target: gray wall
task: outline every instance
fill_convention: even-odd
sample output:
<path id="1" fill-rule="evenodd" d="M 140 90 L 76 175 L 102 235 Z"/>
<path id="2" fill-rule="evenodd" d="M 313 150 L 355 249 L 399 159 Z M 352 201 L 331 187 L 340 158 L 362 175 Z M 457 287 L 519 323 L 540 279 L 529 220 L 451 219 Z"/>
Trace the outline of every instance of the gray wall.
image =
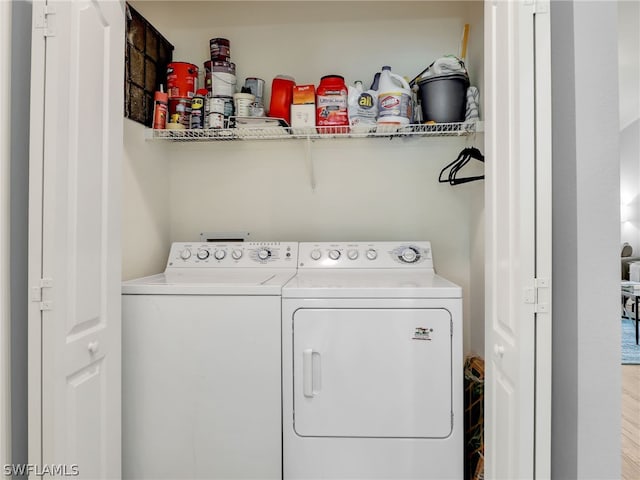
<path id="1" fill-rule="evenodd" d="M 617 7 L 615 2 L 558 1 L 551 4 L 552 40 L 553 135 L 553 382 L 552 475 L 553 479 L 620 479 L 621 369 L 620 365 L 619 248 L 620 243 L 619 200 L 617 42 Z"/>
<path id="2" fill-rule="evenodd" d="M 11 359 L 12 365 L 11 384 L 12 434 L 12 463 L 17 464 L 27 464 L 27 303 L 28 297 L 27 276 L 28 211 L 29 118 L 30 94 L 31 1 L 14 1 L 12 11 L 12 61 L 11 81 L 12 95 L 11 116 L 12 120 L 11 139 L 11 190 L 10 194 L 11 212 L 10 220 L 11 224 L 10 240 L 12 253 L 10 266 L 11 284 Z"/>

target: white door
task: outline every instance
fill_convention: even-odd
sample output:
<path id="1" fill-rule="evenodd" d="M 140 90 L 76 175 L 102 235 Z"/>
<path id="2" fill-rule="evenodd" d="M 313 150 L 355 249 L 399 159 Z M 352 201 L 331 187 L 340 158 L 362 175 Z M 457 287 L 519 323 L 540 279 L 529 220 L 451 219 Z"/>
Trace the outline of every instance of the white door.
<path id="1" fill-rule="evenodd" d="M 485 467 L 486 479 L 548 478 L 550 461 L 550 405 L 551 360 L 550 313 L 551 235 L 550 82 L 548 1 L 490 1 L 485 3 L 485 66 L 487 91 L 485 97 L 487 178 L 486 183 L 486 217 L 487 221 L 486 282 L 487 301 L 486 308 Z"/>
<path id="2" fill-rule="evenodd" d="M 452 315 L 446 308 L 368 309 L 351 308 L 341 309 L 297 309 L 293 316 L 293 340 L 294 428 L 297 435 L 325 437 L 447 438 L 453 430 L 452 365 Z"/>
<path id="3" fill-rule="evenodd" d="M 42 467 L 45 473 L 78 473 L 80 478 L 120 478 L 121 437 L 120 284 L 120 195 L 123 112 L 124 41 L 124 4 L 116 1 L 50 1 L 34 3 L 31 118 L 29 279 L 32 299 L 29 314 L 29 461 Z"/>

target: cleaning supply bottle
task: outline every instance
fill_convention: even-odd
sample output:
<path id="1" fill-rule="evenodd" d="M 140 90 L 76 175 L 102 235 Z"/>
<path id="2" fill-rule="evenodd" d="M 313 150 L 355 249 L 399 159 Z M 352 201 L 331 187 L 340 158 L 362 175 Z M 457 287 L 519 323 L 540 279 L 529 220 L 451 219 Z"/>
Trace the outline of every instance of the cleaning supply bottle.
<path id="1" fill-rule="evenodd" d="M 348 133 L 349 128 L 321 128 L 324 127 L 348 127 L 349 123 L 348 110 L 348 91 L 343 76 L 337 75 L 327 75 L 322 77 L 317 89 L 316 90 L 316 127 L 322 127 L 318 129 L 319 133 Z"/>
<path id="2" fill-rule="evenodd" d="M 377 115 L 377 92 L 373 90 L 364 91 L 362 81 L 356 81 L 354 86 L 348 86 L 348 113 L 350 126 L 352 132 L 367 132 L 375 127 Z"/>
<path id="3" fill-rule="evenodd" d="M 400 126 L 409 124 L 412 117 L 411 89 L 406 80 L 401 76 L 391 72 L 391 67 L 384 65 L 379 79 L 378 92 L 378 125 L 395 125 Z"/>
<path id="4" fill-rule="evenodd" d="M 277 75 L 272 81 L 270 105 L 268 116 L 278 118 L 284 119 L 289 126 L 291 120 L 290 115 L 290 109 L 292 102 L 293 92 L 293 88 L 295 85 L 295 80 L 293 77 L 286 75 Z"/>
<path id="5" fill-rule="evenodd" d="M 154 97 L 153 125 L 153 129 L 164 129 L 166 128 L 168 113 L 168 93 L 163 92 L 163 85 L 160 85 L 160 90 L 155 92 Z"/>

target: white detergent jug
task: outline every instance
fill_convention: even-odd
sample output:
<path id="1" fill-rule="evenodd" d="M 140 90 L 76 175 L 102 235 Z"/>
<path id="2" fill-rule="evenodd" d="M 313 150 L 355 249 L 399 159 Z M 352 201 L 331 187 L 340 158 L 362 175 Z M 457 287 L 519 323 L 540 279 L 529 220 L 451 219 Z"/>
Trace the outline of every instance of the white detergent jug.
<path id="1" fill-rule="evenodd" d="M 378 86 L 378 125 L 404 125 L 409 124 L 412 117 L 412 111 L 411 90 L 407 81 L 401 76 L 391 72 L 391 67 L 384 66 L 380 75 Z"/>
<path id="2" fill-rule="evenodd" d="M 348 86 L 348 112 L 349 120 L 352 132 L 367 132 L 376 127 L 377 111 L 377 92 L 374 90 L 363 91 L 363 86 L 361 81 L 356 81 L 354 86 Z"/>

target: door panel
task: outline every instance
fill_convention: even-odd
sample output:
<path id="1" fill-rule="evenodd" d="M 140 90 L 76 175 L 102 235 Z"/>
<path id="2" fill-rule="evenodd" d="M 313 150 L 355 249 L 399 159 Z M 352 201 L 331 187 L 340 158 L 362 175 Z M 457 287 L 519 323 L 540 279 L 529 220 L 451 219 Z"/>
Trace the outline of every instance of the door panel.
<path id="1" fill-rule="evenodd" d="M 40 249 L 41 257 L 30 255 L 30 283 L 32 290 L 41 285 L 42 311 L 30 309 L 31 346 L 38 336 L 42 347 L 41 368 L 31 367 L 31 384 L 39 384 L 41 391 L 41 424 L 30 424 L 30 435 L 40 438 L 40 458 L 29 455 L 34 462 L 46 465 L 76 465 L 80 478 L 116 478 L 120 476 L 121 436 L 120 349 L 120 195 L 123 110 L 124 39 L 124 5 L 119 2 L 80 1 L 55 2 L 34 4 L 34 44 L 40 43 L 45 32 L 43 55 L 44 69 L 34 57 L 34 90 L 42 84 L 44 107 L 41 112 L 32 112 L 32 135 L 42 139 L 32 139 L 30 189 L 41 189 L 41 199 L 34 191 L 30 201 L 30 223 L 41 226 L 41 237 L 31 236 L 31 253 Z M 44 30 L 37 28 L 43 21 L 47 24 Z M 42 149 L 32 148 L 41 141 Z"/>
<path id="2" fill-rule="evenodd" d="M 485 291 L 490 292 L 487 301 L 486 331 L 487 375 L 485 434 L 486 444 L 485 466 L 487 478 L 505 479 L 518 478 L 533 478 L 534 431 L 533 427 L 534 411 L 533 393 L 534 377 L 534 322 L 532 305 L 528 308 L 522 303 L 526 277 L 533 279 L 534 244 L 533 239 L 533 176 L 526 171 L 533 167 L 533 143 L 532 86 L 521 67 L 533 69 L 533 31 L 527 20 L 533 21 L 533 15 L 526 15 L 520 2 L 487 2 L 487 12 L 489 41 L 484 46 L 492 51 L 486 60 L 489 71 L 486 117 L 489 123 L 486 150 L 490 171 L 487 175 L 487 254 Z"/>
<path id="3" fill-rule="evenodd" d="M 536 385 L 536 353 L 544 354 L 536 343 L 536 311 L 545 307 L 539 301 L 537 277 L 538 271 L 549 272 L 550 258 L 537 255 L 536 232 L 542 222 L 551 222 L 550 211 L 546 216 L 537 216 L 537 201 L 547 202 L 550 192 L 540 188 L 543 183 L 552 184 L 547 177 L 536 185 L 537 155 L 545 145 L 536 143 L 536 124 L 543 128 L 546 119 L 537 116 L 536 106 L 538 91 L 535 87 L 537 60 L 545 56 L 535 56 L 536 36 L 546 32 L 534 28 L 535 18 L 545 2 L 485 2 L 485 75 L 487 90 L 485 97 L 487 174 L 485 187 L 487 231 L 485 272 L 486 310 L 485 345 L 487 369 L 486 379 L 485 442 L 485 478 L 536 478 L 536 459 L 549 458 L 549 449 L 536 441 L 536 416 L 547 410 L 548 405 L 535 403 Z M 543 269 L 537 268 L 536 261 L 543 261 Z"/>
<path id="4" fill-rule="evenodd" d="M 73 445 L 71 447 L 76 459 L 71 463 L 78 465 L 78 471 L 86 478 L 104 478 L 104 473 L 106 466 L 101 456 L 105 448 L 101 445 L 96 449 L 96 442 L 77 441 L 81 439 L 92 438 L 100 438 L 105 427 L 102 421 L 87 422 L 87 418 L 94 418 L 103 419 L 106 413 L 104 400 L 107 396 L 105 381 L 108 375 L 104 370 L 103 358 L 102 358 L 69 376 L 66 400 L 70 414 L 68 418 L 68 437 Z"/>
<path id="5" fill-rule="evenodd" d="M 74 93 L 70 94 L 69 117 L 70 122 L 67 182 L 69 186 L 67 198 L 68 206 L 68 246 L 70 307 L 74 312 L 66 318 L 70 324 L 69 334 L 76 336 L 89 329 L 104 328 L 107 317 L 102 310 L 103 306 L 100 300 L 104 294 L 106 250 L 102 248 L 105 243 L 105 229 L 110 227 L 107 221 L 105 207 L 108 201 L 108 178 L 109 158 L 105 143 L 105 119 L 101 113 L 101 100 L 110 96 L 105 77 L 108 72 L 109 53 L 106 44 L 108 27 L 99 9 L 94 5 L 88 4 L 72 14 L 72 24 L 71 51 L 77 54 L 70 66 L 69 90 Z"/>
<path id="6" fill-rule="evenodd" d="M 306 436 L 442 438 L 449 436 L 452 428 L 452 358 L 451 347 L 452 317 L 448 310 L 437 309 L 299 309 L 293 316 L 294 428 L 298 435 Z"/>

